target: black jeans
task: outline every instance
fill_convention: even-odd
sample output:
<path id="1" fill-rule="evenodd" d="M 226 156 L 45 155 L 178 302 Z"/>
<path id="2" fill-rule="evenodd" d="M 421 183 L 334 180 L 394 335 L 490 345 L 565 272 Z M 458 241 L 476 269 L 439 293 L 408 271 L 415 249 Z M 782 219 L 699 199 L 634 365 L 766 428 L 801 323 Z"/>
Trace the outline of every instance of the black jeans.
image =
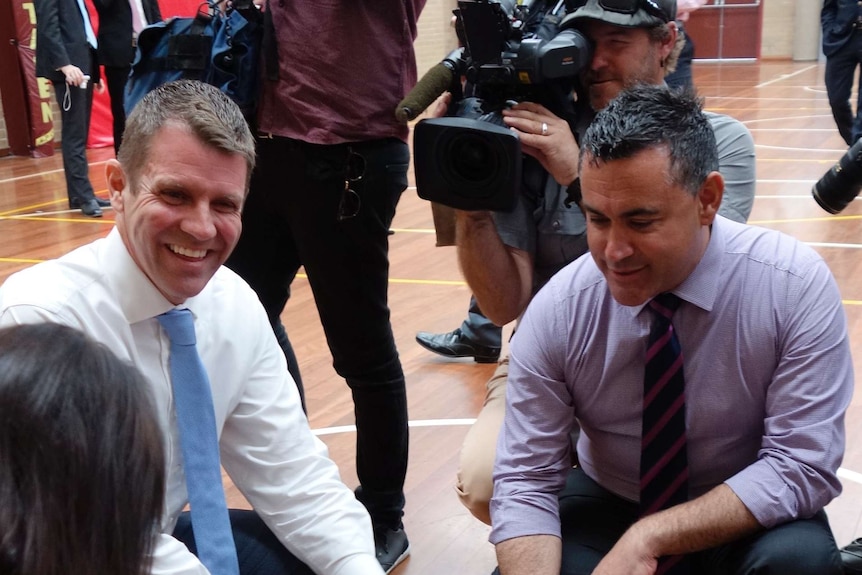
<path id="1" fill-rule="evenodd" d="M 254 511 L 229 509 L 230 519 L 241 575 L 313 575 L 313 571 L 288 551 Z M 197 551 L 190 513 L 185 511 L 179 518 L 172 536 L 186 545 L 189 550 L 196 555 Z"/>
<path id="2" fill-rule="evenodd" d="M 825 514 L 822 510 L 812 518 L 792 521 L 737 541 L 690 555 L 691 572 L 700 575 L 842 575 L 840 556 Z M 604 489 L 587 476 L 580 468 L 574 468 L 559 496 L 563 546 L 561 575 L 589 575 L 607 552 L 638 517 L 640 508 L 637 503 L 627 501 Z"/>
<path id="3" fill-rule="evenodd" d="M 255 289 L 265 308 L 296 379 L 299 383 L 295 357 L 279 317 L 290 294 L 289 288 L 300 266 L 305 267 L 337 373 L 345 379 L 353 394 L 357 432 L 356 466 L 360 485 L 356 495 L 368 509 L 375 524 L 394 528 L 400 525 L 404 502 L 403 489 L 408 453 L 407 405 L 404 376 L 392 333 L 388 303 L 388 231 L 401 195 L 407 185 L 409 147 L 399 140 L 390 139 L 329 146 L 315 145 L 284 138 L 260 139 L 257 165 L 243 216 L 243 230 L 239 243 L 227 263 Z M 361 174 L 347 174 L 348 148 L 362 157 L 361 179 L 350 184 L 360 199 L 339 217 L 340 203 L 345 193 L 345 178 Z"/>
<path id="4" fill-rule="evenodd" d="M 862 30 L 857 30 L 842 48 L 827 58 L 825 73 L 825 84 L 832 113 L 840 134 L 849 147 L 862 135 L 862 79 L 860 79 L 860 90 L 858 97 L 855 118 L 852 109 L 850 100 L 854 77 L 857 68 L 862 62 Z"/>

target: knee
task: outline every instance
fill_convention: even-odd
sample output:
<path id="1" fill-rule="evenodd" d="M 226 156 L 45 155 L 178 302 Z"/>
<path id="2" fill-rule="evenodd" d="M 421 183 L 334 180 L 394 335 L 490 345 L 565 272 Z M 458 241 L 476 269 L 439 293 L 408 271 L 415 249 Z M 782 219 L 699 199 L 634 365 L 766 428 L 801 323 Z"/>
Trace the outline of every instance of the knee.
<path id="1" fill-rule="evenodd" d="M 491 525 L 489 506 L 493 490 L 493 483 L 491 474 L 482 472 L 471 468 L 462 461 L 462 466 L 457 475 L 457 480 L 455 488 L 461 503 L 469 510 L 472 515 L 484 523 Z"/>

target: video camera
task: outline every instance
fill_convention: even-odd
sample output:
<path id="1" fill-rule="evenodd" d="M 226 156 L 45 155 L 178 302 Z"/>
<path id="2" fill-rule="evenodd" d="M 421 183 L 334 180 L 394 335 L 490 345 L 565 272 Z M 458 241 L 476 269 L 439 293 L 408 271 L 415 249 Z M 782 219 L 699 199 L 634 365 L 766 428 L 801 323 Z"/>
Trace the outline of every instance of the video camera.
<path id="1" fill-rule="evenodd" d="M 459 209 L 507 211 L 513 208 L 520 189 L 522 154 L 518 136 L 504 124 L 500 111 L 521 100 L 539 102 L 558 114 L 570 95 L 580 71 L 590 62 L 592 49 L 587 38 L 575 29 L 559 30 L 559 24 L 565 14 L 566 1 L 560 0 L 552 8 L 543 0 L 527 1 L 514 5 L 512 0 L 458 0 L 456 28 L 462 46 L 429 71 L 399 106 L 396 115 L 403 122 L 413 119 L 447 89 L 454 94 L 449 117 L 422 120 L 416 126 L 414 132 L 414 158 L 418 193 L 420 197 Z M 466 88 L 461 85 L 462 77 L 466 78 Z"/>
<path id="2" fill-rule="evenodd" d="M 821 208 L 832 214 L 837 214 L 847 207 L 862 190 L 862 138 L 853 145 L 837 163 L 816 182 L 812 188 L 812 196 Z"/>

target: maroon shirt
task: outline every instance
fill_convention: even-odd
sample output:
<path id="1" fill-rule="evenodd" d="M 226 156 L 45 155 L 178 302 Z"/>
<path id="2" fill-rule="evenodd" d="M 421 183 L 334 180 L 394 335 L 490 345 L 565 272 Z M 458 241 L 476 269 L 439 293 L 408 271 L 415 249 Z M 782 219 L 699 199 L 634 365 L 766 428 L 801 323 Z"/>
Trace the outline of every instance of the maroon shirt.
<path id="1" fill-rule="evenodd" d="M 264 80 L 260 107 L 259 126 L 262 132 L 318 144 L 335 144 L 393 137 L 406 141 L 409 129 L 395 119 L 394 112 L 398 103 L 416 83 L 417 75 L 413 43 L 417 34 L 416 22 L 426 0 L 269 0 L 278 41 L 279 81 Z"/>

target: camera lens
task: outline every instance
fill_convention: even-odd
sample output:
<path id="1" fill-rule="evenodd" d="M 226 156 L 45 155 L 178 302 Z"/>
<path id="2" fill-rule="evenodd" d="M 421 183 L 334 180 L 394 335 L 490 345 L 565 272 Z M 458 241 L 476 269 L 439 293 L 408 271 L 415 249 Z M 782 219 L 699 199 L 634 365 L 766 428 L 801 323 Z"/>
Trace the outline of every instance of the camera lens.
<path id="1" fill-rule="evenodd" d="M 815 183 L 812 189 L 812 196 L 821 208 L 830 213 L 836 214 L 842 211 L 859 193 L 862 188 L 862 138 L 852 146 L 838 162 Z"/>
<path id="2" fill-rule="evenodd" d="M 447 155 L 451 160 L 451 169 L 454 175 L 466 182 L 480 185 L 497 174 L 497 155 L 490 148 L 485 138 L 471 133 L 462 133 L 452 138 Z"/>

